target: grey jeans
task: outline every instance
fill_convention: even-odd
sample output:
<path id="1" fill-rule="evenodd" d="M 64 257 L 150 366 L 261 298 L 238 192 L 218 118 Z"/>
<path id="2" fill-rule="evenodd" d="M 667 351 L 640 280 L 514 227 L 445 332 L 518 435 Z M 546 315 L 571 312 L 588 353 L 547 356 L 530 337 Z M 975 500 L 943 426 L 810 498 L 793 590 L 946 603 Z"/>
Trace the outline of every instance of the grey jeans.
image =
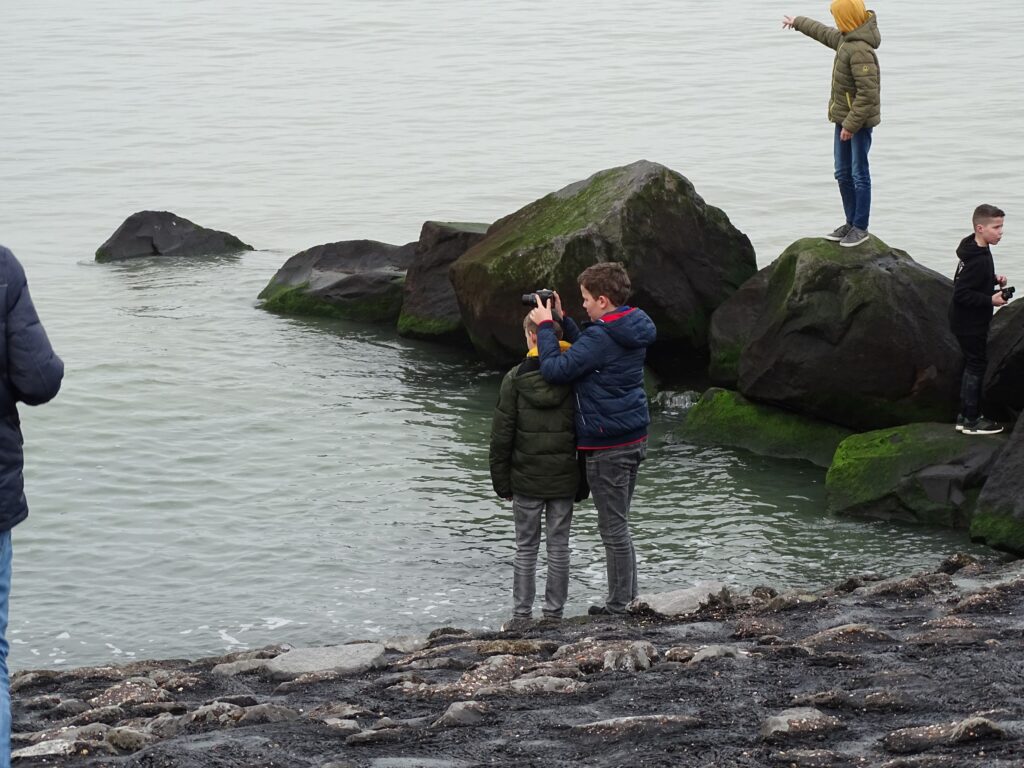
<path id="1" fill-rule="evenodd" d="M 547 574 L 543 610 L 543 616 L 560 618 L 567 598 L 570 560 L 569 539 L 573 508 L 573 498 L 541 499 L 514 493 L 513 504 L 516 538 L 516 551 L 514 562 L 513 595 L 514 617 L 531 617 L 536 587 L 536 566 L 541 534 L 541 519 L 543 514 L 546 521 Z"/>
<path id="2" fill-rule="evenodd" d="M 594 504 L 598 513 L 598 526 L 605 549 L 608 590 L 605 607 L 613 613 L 624 613 L 627 604 L 637 596 L 636 557 L 628 522 L 630 507 L 636 484 L 639 465 L 646 458 L 647 442 L 643 441 L 623 447 L 587 451 L 587 476 Z"/>

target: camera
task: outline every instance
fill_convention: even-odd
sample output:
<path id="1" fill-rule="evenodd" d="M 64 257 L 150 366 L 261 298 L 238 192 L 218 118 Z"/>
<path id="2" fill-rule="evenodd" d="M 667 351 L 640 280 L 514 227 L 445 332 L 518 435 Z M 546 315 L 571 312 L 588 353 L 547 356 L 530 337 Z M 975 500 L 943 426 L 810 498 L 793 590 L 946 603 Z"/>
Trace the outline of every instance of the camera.
<path id="1" fill-rule="evenodd" d="M 1002 298 L 1006 301 L 1010 301 L 1014 295 L 1015 291 L 1015 286 L 1009 286 L 1002 289 L 1001 292 Z"/>
<path id="2" fill-rule="evenodd" d="M 521 300 L 524 305 L 531 306 L 536 306 L 536 298 L 539 297 L 543 305 L 547 305 L 554 297 L 554 291 L 549 289 L 538 289 L 532 293 L 523 294 Z"/>

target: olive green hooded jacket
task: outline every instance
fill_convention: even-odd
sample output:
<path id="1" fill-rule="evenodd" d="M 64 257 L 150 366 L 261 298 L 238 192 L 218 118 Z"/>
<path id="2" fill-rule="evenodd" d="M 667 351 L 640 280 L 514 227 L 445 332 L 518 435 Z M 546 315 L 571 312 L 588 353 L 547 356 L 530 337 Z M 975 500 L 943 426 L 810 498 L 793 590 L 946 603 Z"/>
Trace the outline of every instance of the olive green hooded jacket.
<path id="1" fill-rule="evenodd" d="M 794 20 L 794 29 L 836 50 L 833 68 L 831 96 L 828 109 L 828 117 L 831 122 L 839 124 L 850 133 L 855 133 L 863 127 L 872 127 L 880 124 L 880 72 L 876 51 L 881 41 L 876 14 L 869 10 L 868 20 L 852 31 L 846 33 L 801 15 Z"/>
<path id="2" fill-rule="evenodd" d="M 539 358 L 532 356 L 511 370 L 503 379 L 492 423 L 489 460 L 493 487 L 498 497 L 509 498 L 517 494 L 543 499 L 574 498 L 577 494 L 579 478 L 574 423 L 574 402 L 571 385 L 549 385 L 539 373 Z"/>

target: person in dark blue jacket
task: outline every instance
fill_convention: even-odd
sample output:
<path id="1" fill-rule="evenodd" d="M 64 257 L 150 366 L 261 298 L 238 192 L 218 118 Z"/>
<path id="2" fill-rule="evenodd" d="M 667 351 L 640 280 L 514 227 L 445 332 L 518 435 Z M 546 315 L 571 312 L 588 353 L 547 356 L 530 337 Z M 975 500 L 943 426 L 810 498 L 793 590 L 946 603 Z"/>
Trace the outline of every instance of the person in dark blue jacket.
<path id="1" fill-rule="evenodd" d="M 9 768 L 11 720 L 7 657 L 10 646 L 6 638 L 12 561 L 11 529 L 27 517 L 28 509 L 24 493 L 22 436 L 17 404 L 38 405 L 51 400 L 59 390 L 63 376 L 63 363 L 53 350 L 31 300 L 23 268 L 10 250 L 0 246 L 0 300 L 3 304 L 0 320 L 3 331 L 0 335 L 0 406 L 3 415 L 0 421 L 0 768 Z"/>
<path id="2" fill-rule="evenodd" d="M 636 484 L 639 464 L 646 458 L 649 415 L 644 383 L 645 350 L 656 340 L 655 324 L 643 310 L 625 305 L 632 287 L 626 270 L 620 263 L 604 262 L 587 267 L 578 277 L 584 309 L 591 320 L 581 328 L 563 314 L 559 294 L 554 294 L 555 311 L 564 317 L 564 334 L 572 346 L 562 353 L 552 323 L 552 308 L 538 300 L 529 317 L 537 324 L 541 375 L 552 384 L 573 383 L 576 400 L 577 449 L 586 453 L 587 478 L 598 514 L 598 524 L 606 554 L 608 593 L 604 606 L 590 606 L 590 614 L 622 614 L 637 594 L 636 556 L 628 524 L 629 509 Z"/>

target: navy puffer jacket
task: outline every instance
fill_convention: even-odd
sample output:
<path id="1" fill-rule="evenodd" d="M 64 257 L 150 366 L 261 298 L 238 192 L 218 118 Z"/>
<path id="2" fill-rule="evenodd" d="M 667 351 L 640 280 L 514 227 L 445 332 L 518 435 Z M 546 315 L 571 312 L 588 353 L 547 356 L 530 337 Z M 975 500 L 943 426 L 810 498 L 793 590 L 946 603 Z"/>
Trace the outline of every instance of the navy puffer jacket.
<path id="1" fill-rule="evenodd" d="M 35 406 L 51 400 L 59 390 L 63 376 L 63 363 L 53 350 L 31 300 L 23 268 L 10 250 L 0 246 L 0 299 L 3 303 L 0 314 L 0 396 L 0 532 L 9 530 L 28 516 L 28 509 L 24 493 L 22 437 L 17 402 Z"/>
<path id="2" fill-rule="evenodd" d="M 635 442 L 646 437 L 650 420 L 644 384 L 644 365 L 647 348 L 656 340 L 656 327 L 650 317 L 640 309 L 623 306 L 580 329 L 569 317 L 564 320 L 565 337 L 573 346 L 560 354 L 558 340 L 550 323 L 543 323 L 538 330 L 538 349 L 541 359 L 541 375 L 554 384 L 573 383 L 576 400 L 576 421 L 577 441 L 579 449 L 602 449 Z"/>

